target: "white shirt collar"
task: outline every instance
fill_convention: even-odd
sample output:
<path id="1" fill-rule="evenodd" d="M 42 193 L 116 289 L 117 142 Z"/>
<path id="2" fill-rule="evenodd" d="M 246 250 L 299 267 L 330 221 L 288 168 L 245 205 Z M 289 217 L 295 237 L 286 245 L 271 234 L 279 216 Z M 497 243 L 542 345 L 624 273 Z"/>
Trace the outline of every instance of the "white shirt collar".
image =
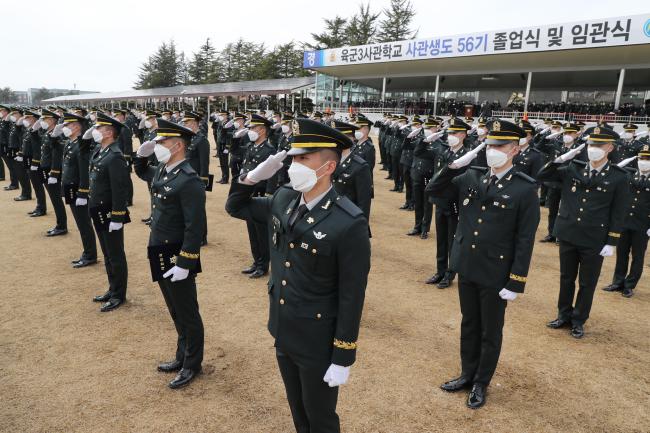
<path id="1" fill-rule="evenodd" d="M 494 175 L 496 175 L 498 180 L 501 180 L 505 175 L 511 171 L 513 167 L 511 166 L 509 169 L 502 172 L 498 174 L 494 173 L 494 172 L 491 168 L 491 176 Z"/>
<path id="2" fill-rule="evenodd" d="M 595 170 L 599 173 L 604 169 L 607 164 L 607 162 L 599 167 L 600 168 L 594 168 L 590 161 L 589 166 L 589 173 L 590 175 L 592 171 Z"/>
<path id="3" fill-rule="evenodd" d="M 181 160 L 169 165 L 168 164 L 165 168 L 166 172 L 168 173 L 172 171 L 175 168 L 185 160 Z"/>
<path id="4" fill-rule="evenodd" d="M 305 202 L 304 194 L 301 195 L 300 205 L 305 204 L 310 212 L 327 194 L 328 194 L 332 188 L 331 184 L 327 191 L 326 191 L 315 198 L 309 202 Z"/>

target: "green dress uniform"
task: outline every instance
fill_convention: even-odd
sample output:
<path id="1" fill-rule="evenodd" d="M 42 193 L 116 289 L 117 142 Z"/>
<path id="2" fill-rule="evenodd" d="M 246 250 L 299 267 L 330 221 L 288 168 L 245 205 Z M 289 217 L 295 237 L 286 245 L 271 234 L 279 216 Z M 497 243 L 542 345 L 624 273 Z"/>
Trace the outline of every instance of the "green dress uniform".
<path id="1" fill-rule="evenodd" d="M 420 235 L 425 240 L 428 236 L 430 229 L 433 212 L 433 203 L 429 200 L 425 189 L 434 174 L 435 162 L 437 153 L 437 149 L 443 146 L 442 142 L 438 139 L 432 142 L 427 141 L 424 132 L 415 139 L 413 154 L 413 163 L 411 169 L 411 176 L 413 184 L 413 202 L 415 222 L 414 227 L 408 234 L 411 235 Z M 428 118 L 424 124 L 424 128 L 430 128 L 439 125 L 438 119 Z"/>
<path id="2" fill-rule="evenodd" d="M 18 201 L 32 199 L 32 190 L 28 173 L 28 160 L 23 154 L 23 145 L 24 135 L 26 134 L 24 126 L 15 122 L 11 124 L 9 134 L 9 147 L 10 151 L 14 157 L 13 165 L 21 188 L 21 194 L 14 199 Z M 23 112 L 15 107 L 11 114 L 19 118 Z M 22 161 L 16 161 L 16 157 L 22 158 Z"/>
<path id="3" fill-rule="evenodd" d="M 429 184 L 433 197 L 456 198 L 460 204 L 458 227 L 453 242 L 450 268 L 458 273 L 460 306 L 462 315 L 461 330 L 461 352 L 462 376 L 472 383 L 488 387 L 496 368 L 502 344 L 502 331 L 507 302 L 498 295 L 502 288 L 523 294 L 533 249 L 535 234 L 540 216 L 535 180 L 511 168 L 500 177 L 492 174 L 490 168 L 472 166 L 467 169 L 452 169 L 447 166 L 440 171 Z M 504 121 L 488 122 L 489 133 L 486 140 L 488 144 L 507 143 L 503 137 L 519 139 L 524 133 L 517 125 Z"/>
<path id="4" fill-rule="evenodd" d="M 11 127 L 11 122 L 8 117 L 9 117 L 8 113 L 6 119 L 0 118 L 0 154 L 9 171 L 10 183 L 8 186 L 4 187 L 5 190 L 12 190 L 18 188 L 18 179 L 16 174 L 13 160 L 14 156 L 9 145 L 9 135 Z M 4 109 L 9 113 L 13 110 L 9 107 L 4 105 L 0 105 L 0 109 Z M 4 174 L 0 177 L 4 178 Z"/>
<path id="5" fill-rule="evenodd" d="M 242 130 L 235 130 L 234 127 L 227 130 L 229 142 L 230 164 L 231 172 L 233 179 L 241 174 L 242 170 L 242 163 L 247 149 L 250 143 L 250 141 L 247 134 L 240 135 L 238 136 L 237 132 Z M 232 120 L 243 119 L 244 121 L 247 119 L 246 115 L 239 113 L 235 113 Z"/>
<path id="6" fill-rule="evenodd" d="M 52 135 L 53 131 L 45 131 L 41 136 L 42 143 L 41 148 L 41 161 L 40 165 L 43 172 L 45 188 L 46 188 L 56 216 L 56 225 L 53 230 L 67 230 L 67 216 L 63 199 L 61 181 L 61 176 L 64 144 L 60 136 L 55 137 Z M 59 116 L 47 109 L 43 109 L 41 113 L 41 118 L 51 118 L 58 120 Z M 57 182 L 53 184 L 48 183 L 48 178 L 54 178 Z"/>
<path id="7" fill-rule="evenodd" d="M 370 263 L 370 244 L 368 236 L 368 225 L 362 211 L 348 199 L 341 196 L 332 188 L 308 206 L 304 201 L 301 193 L 286 187 L 279 188 L 273 196 L 254 197 L 255 187 L 233 182 L 226 206 L 228 213 L 237 218 L 256 221 L 267 225 L 271 241 L 271 258 L 273 271 L 268 286 L 270 309 L 268 328 L 275 341 L 277 359 L 297 432 L 327 433 L 340 432 L 339 419 L 336 410 L 338 387 L 331 388 L 322 380 L 330 364 L 349 366 L 354 363 L 361 316 Z M 295 134 L 292 152 L 306 152 L 320 149 L 312 147 L 328 142 L 336 146 L 350 147 L 352 143 L 346 136 L 324 124 L 309 119 L 297 119 L 301 132 Z"/>
<path id="8" fill-rule="evenodd" d="M 339 195 L 345 196 L 361 209 L 367 221 L 370 219 L 370 212 L 373 193 L 372 182 L 372 177 L 369 166 L 366 161 L 356 154 L 351 153 L 339 163 L 332 177 L 334 187 Z"/>
<path id="9" fill-rule="evenodd" d="M 423 122 L 418 118 L 414 118 L 409 128 L 409 132 L 404 139 L 403 146 L 400 158 L 400 169 L 405 190 L 405 203 L 399 208 L 403 210 L 414 210 L 411 173 L 411 168 L 413 164 L 414 150 L 415 144 L 419 135 L 424 133 L 421 127 Z M 415 128 L 420 128 L 419 132 L 414 132 Z"/>
<path id="10" fill-rule="evenodd" d="M 213 133 L 215 136 L 215 142 L 217 145 L 217 154 L 222 175 L 220 183 L 225 184 L 229 183 L 229 167 L 228 160 L 229 160 L 227 144 L 228 144 L 228 134 L 224 126 L 229 120 L 228 111 L 222 110 L 217 114 L 224 117 L 222 121 L 215 121 L 213 124 Z"/>
<path id="11" fill-rule="evenodd" d="M 513 162 L 514 165 L 517 170 L 524 173 L 535 180 L 538 174 L 545 162 L 543 154 L 536 148 L 532 144 L 532 138 L 527 147 L 523 150 L 520 149 L 519 153 L 514 157 Z M 518 123 L 521 128 L 528 134 L 535 135 L 535 128 L 528 122 L 521 119 Z"/>
<path id="12" fill-rule="evenodd" d="M 131 178 L 131 174 L 133 163 L 133 131 L 125 120 L 125 127 L 120 129 L 119 142 L 119 147 L 123 154 L 129 168 L 129 174 L 127 182 L 127 206 L 132 206 L 133 202 L 133 183 Z M 126 116 L 126 110 L 114 110 L 116 111 Z"/>
<path id="13" fill-rule="evenodd" d="M 37 216 L 45 215 L 47 211 L 47 205 L 45 189 L 43 185 L 43 173 L 40 166 L 41 160 L 41 138 L 38 131 L 34 131 L 29 128 L 25 128 L 23 138 L 22 151 L 28 172 L 29 179 L 36 198 L 36 207 L 30 215 Z M 38 121 L 39 115 L 26 109 L 23 115 L 34 117 L 34 122 Z"/>
<path id="14" fill-rule="evenodd" d="M 200 131 L 192 137 L 191 142 L 186 152 L 186 156 L 195 172 L 196 172 L 207 187 L 209 180 L 210 146 L 208 139 L 205 133 Z M 200 124 L 202 117 L 200 114 L 193 112 L 187 112 L 182 120 L 184 122 L 188 120 L 194 120 Z"/>
<path id="15" fill-rule="evenodd" d="M 104 147 L 98 145 L 91 156 L 89 171 L 89 185 L 88 202 L 89 212 L 93 221 L 104 259 L 109 288 L 103 298 L 109 302 L 123 302 L 126 298 L 128 275 L 128 269 L 124 246 L 124 229 L 108 231 L 108 223 L 113 222 L 126 224 L 130 221 L 127 208 L 128 191 L 127 186 L 129 169 L 125 159 L 119 147 L 119 143 L 116 141 Z M 124 125 L 102 113 L 97 113 L 97 125 L 109 124 L 120 130 Z"/>
<path id="16" fill-rule="evenodd" d="M 204 330 L 197 299 L 196 274 L 199 270 L 200 249 L 206 217 L 205 206 L 205 186 L 187 159 L 169 169 L 163 162 L 157 167 L 148 166 L 147 159 L 136 157 L 134 163 L 136 175 L 152 184 L 153 203 L 151 229 L 148 246 L 155 247 L 174 246 L 176 266 L 189 270 L 191 274 L 185 279 L 173 282 L 168 278 L 159 279 L 158 283 L 178 335 L 175 359 L 181 363 L 182 368 L 197 372 L 201 370 L 204 348 Z M 183 135 L 189 141 L 194 134 L 188 129 L 168 121 L 159 119 L 158 124 L 160 133 Z"/>
<path id="17" fill-rule="evenodd" d="M 602 248 L 606 245 L 616 246 L 620 238 L 626 210 L 629 202 L 629 188 L 628 175 L 625 170 L 608 162 L 599 170 L 591 170 L 591 164 L 575 160 L 562 164 L 551 161 L 545 165 L 538 175 L 538 180 L 559 182 L 561 186 L 561 203 L 553 233 L 560 243 L 560 291 L 558 299 L 558 327 L 570 323 L 573 328 L 579 327 L 582 334 L 582 327 L 589 317 L 596 285 L 600 275 L 603 258 L 600 254 Z M 618 134 L 607 128 L 594 127 L 585 131 L 590 141 L 596 139 L 596 144 L 609 139 L 612 143 L 618 138 Z M 578 276 L 579 290 L 574 306 L 575 284 Z"/>
<path id="18" fill-rule="evenodd" d="M 352 153 L 359 156 L 367 162 L 370 168 L 372 173 L 374 170 L 376 158 L 376 150 L 371 138 L 369 136 L 365 141 L 361 142 L 357 142 L 352 149 Z M 357 126 L 361 125 L 360 121 L 363 121 L 357 118 Z"/>
<path id="19" fill-rule="evenodd" d="M 394 188 L 390 191 L 402 192 L 404 187 L 403 178 L 403 169 L 400 163 L 400 161 L 405 139 L 411 130 L 409 126 L 405 125 L 400 128 L 399 124 L 393 128 L 393 131 L 390 149 L 392 175 L 394 183 Z M 399 116 L 399 120 L 408 121 L 407 117 L 403 115 Z"/>
<path id="20" fill-rule="evenodd" d="M 72 140 L 68 139 L 64 141 L 61 183 L 65 200 L 69 206 L 80 234 L 83 248 L 80 260 L 88 263 L 96 262 L 97 258 L 96 241 L 87 205 L 77 206 L 76 202 L 77 198 L 87 199 L 89 190 L 90 141 L 81 139 L 81 135 Z M 71 113 L 64 113 L 63 120 L 64 124 L 75 122 L 86 122 L 84 118 Z"/>

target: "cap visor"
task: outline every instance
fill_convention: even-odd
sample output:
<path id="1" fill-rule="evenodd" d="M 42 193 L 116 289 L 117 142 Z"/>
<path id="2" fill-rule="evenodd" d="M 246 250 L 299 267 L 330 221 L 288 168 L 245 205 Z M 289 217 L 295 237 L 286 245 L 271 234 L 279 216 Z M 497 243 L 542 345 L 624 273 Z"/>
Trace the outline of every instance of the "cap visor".
<path id="1" fill-rule="evenodd" d="M 313 148 L 291 148 L 287 153 L 288 156 L 302 155 L 305 154 L 317 152 L 317 151 L 323 149 L 321 148 L 315 148 L 311 147 Z"/>

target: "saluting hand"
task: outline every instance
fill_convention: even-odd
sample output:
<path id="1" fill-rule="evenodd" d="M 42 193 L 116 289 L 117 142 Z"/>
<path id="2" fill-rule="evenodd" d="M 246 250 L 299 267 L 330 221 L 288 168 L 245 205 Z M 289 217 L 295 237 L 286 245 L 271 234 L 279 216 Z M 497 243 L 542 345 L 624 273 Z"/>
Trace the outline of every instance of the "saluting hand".
<path id="1" fill-rule="evenodd" d="M 636 154 L 635 156 L 633 156 L 624 160 L 623 160 L 616 165 L 619 167 L 624 167 L 637 158 Z"/>
<path id="2" fill-rule="evenodd" d="M 57 178 L 53 177 L 49 176 L 51 177 L 48 177 L 47 183 L 50 184 L 56 184 L 57 182 Z"/>
<path id="3" fill-rule="evenodd" d="M 57 137 L 61 135 L 63 131 L 64 124 L 60 123 L 62 124 L 57 124 L 54 128 L 51 134 L 52 137 Z"/>
<path id="4" fill-rule="evenodd" d="M 95 126 L 94 126 L 90 128 L 83 134 L 82 139 L 87 140 L 91 139 L 92 137 L 92 132 L 95 128 Z"/>
<path id="5" fill-rule="evenodd" d="M 138 149 L 137 154 L 137 155 L 141 157 L 147 157 L 154 153 L 154 149 L 156 144 L 156 142 L 152 140 L 144 142 Z"/>
<path id="6" fill-rule="evenodd" d="M 189 270 L 176 266 L 175 266 L 163 274 L 163 278 L 167 278 L 171 276 L 170 282 L 180 281 L 183 280 L 187 278 L 189 274 Z"/>
<path id="7" fill-rule="evenodd" d="M 336 387 L 347 383 L 349 376 L 350 367 L 345 367 L 334 364 L 331 364 L 324 376 L 323 380 L 328 383 L 329 387 Z"/>
<path id="8" fill-rule="evenodd" d="M 474 149 L 468 152 L 451 163 L 449 166 L 452 169 L 456 169 L 464 167 L 468 165 L 475 159 L 477 155 L 486 145 L 484 142 L 478 146 Z"/>
<path id="9" fill-rule="evenodd" d="M 567 161 L 572 159 L 580 153 L 584 147 L 585 147 L 586 143 L 584 143 L 579 146 L 557 157 L 554 161 L 554 163 L 563 163 Z"/>
<path id="10" fill-rule="evenodd" d="M 254 169 L 247 174 L 245 180 L 253 184 L 269 179 L 279 170 L 284 166 L 282 162 L 286 157 L 287 151 L 284 150 L 268 157 L 265 161 L 261 163 Z"/>

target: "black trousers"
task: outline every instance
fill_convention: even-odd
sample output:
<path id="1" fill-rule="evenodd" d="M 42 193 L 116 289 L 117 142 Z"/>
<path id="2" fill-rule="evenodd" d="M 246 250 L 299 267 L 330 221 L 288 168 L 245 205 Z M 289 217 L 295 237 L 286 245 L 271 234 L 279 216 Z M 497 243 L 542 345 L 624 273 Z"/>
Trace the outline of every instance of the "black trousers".
<path id="1" fill-rule="evenodd" d="M 2 158 L 7 166 L 9 172 L 10 180 L 10 185 L 12 186 L 16 186 L 16 188 L 19 184 L 17 174 L 16 174 L 14 162 L 15 162 L 9 154 L 7 154 L 2 156 Z"/>
<path id="2" fill-rule="evenodd" d="M 437 267 L 437 273 L 443 274 L 449 272 L 449 260 L 451 252 L 451 248 L 458 223 L 458 217 L 450 212 L 440 209 L 436 205 L 435 216 L 436 238 L 436 243 L 437 249 L 436 253 Z"/>
<path id="3" fill-rule="evenodd" d="M 430 179 L 423 176 L 412 177 L 413 190 L 412 188 L 413 203 L 415 212 L 415 222 L 414 229 L 421 232 L 430 231 L 431 222 L 433 213 L 433 204 L 428 200 L 428 196 L 425 192 L 425 189 Z"/>
<path id="4" fill-rule="evenodd" d="M 21 188 L 21 196 L 32 198 L 32 190 L 29 179 L 28 171 L 23 162 L 13 160 L 14 169 L 15 173 Z"/>
<path id="5" fill-rule="evenodd" d="M 232 156 L 231 155 L 230 164 L 231 171 L 232 177 L 233 179 L 237 178 L 240 175 L 242 166 L 242 160 L 237 158 L 232 158 Z"/>
<path id="6" fill-rule="evenodd" d="M 569 321 L 574 325 L 582 325 L 587 321 L 592 305 L 593 298 L 604 258 L 600 254 L 601 247 L 595 248 L 581 247 L 569 242 L 560 240 L 560 289 L 558 301 L 558 317 L 564 320 Z M 574 306 L 575 285 L 576 277 L 578 277 L 579 289 Z"/>
<path id="7" fill-rule="evenodd" d="M 402 172 L 403 167 L 400 163 L 401 153 L 396 155 L 392 155 L 391 158 L 392 162 L 391 162 L 393 181 L 394 179 L 394 188 L 399 190 L 403 188 L 403 170 Z"/>
<path id="8" fill-rule="evenodd" d="M 62 194 L 62 189 L 60 181 L 54 184 L 50 184 L 46 183 L 45 187 L 50 198 L 56 217 L 56 228 L 67 229 L 67 216 L 63 199 Z"/>
<path id="9" fill-rule="evenodd" d="M 545 203 L 546 201 L 548 190 L 549 189 L 546 185 L 542 184 L 539 191 L 540 202 Z"/>
<path id="10" fill-rule="evenodd" d="M 76 206 L 73 202 L 70 206 L 71 211 L 75 220 L 75 222 L 80 233 L 83 249 L 81 257 L 90 260 L 95 260 L 97 257 L 97 251 L 95 233 L 93 229 L 87 206 Z"/>
<path id="11" fill-rule="evenodd" d="M 47 205 L 45 193 L 45 189 L 43 185 L 43 175 L 40 169 L 34 170 L 29 169 L 28 177 L 31 182 L 36 199 L 36 209 L 46 213 L 47 209 Z"/>
<path id="12" fill-rule="evenodd" d="M 219 152 L 218 155 L 220 167 L 222 175 L 222 180 L 228 182 L 229 178 L 228 156 L 228 154 L 224 154 L 223 152 Z"/>
<path id="13" fill-rule="evenodd" d="M 204 351 L 204 327 L 199 311 L 195 275 L 190 275 L 185 280 L 173 282 L 168 279 L 161 279 L 158 283 L 177 332 L 176 360 L 182 362 L 182 367 L 197 371 L 201 367 Z"/>
<path id="14" fill-rule="evenodd" d="M 129 167 L 129 170 L 127 180 L 127 203 L 128 205 L 132 205 L 134 192 L 133 183 L 131 176 L 131 167 Z"/>
<path id="15" fill-rule="evenodd" d="M 109 285 L 110 298 L 115 298 L 125 300 L 126 296 L 128 276 L 128 268 L 124 248 L 124 228 L 116 231 L 97 231 L 97 236 L 99 240 L 104 259 L 106 272 Z"/>
<path id="16" fill-rule="evenodd" d="M 3 163 L 0 159 L 0 179 L 4 180 L 6 175 L 5 172 L 5 168 Z M 3 160 L 5 157 L 4 153 L 0 150 L 0 152 Z"/>
<path id="17" fill-rule="evenodd" d="M 617 245 L 615 270 L 612 284 L 621 288 L 634 289 L 642 276 L 644 258 L 648 243 L 648 237 L 645 231 L 624 229 Z M 629 266 L 630 262 L 630 252 L 632 257 L 631 266 Z"/>
<path id="18" fill-rule="evenodd" d="M 301 358 L 277 349 L 276 354 L 278 364 L 285 387 L 288 401 L 297 433 L 340 433 L 340 423 L 336 410 L 338 395 L 338 387 L 330 388 L 323 378 L 330 364 L 329 360 L 321 364 L 314 364 L 301 359 Z"/>
<path id="19" fill-rule="evenodd" d="M 385 159 L 384 160 L 384 165 L 387 170 L 389 174 L 389 176 L 393 176 L 393 171 L 392 158 L 390 154 L 388 146 L 384 146 Z"/>
<path id="20" fill-rule="evenodd" d="M 498 294 L 501 288 L 484 286 L 464 279 L 460 275 L 459 280 L 459 294 L 462 317 L 460 347 L 462 370 L 462 375 L 479 384 L 489 385 L 497 366 L 502 344 L 502 332 L 507 301 L 500 298 Z"/>
<path id="21" fill-rule="evenodd" d="M 410 167 L 404 164 L 400 164 L 401 168 L 403 182 L 405 189 L 405 203 L 410 204 L 408 205 L 413 205 L 413 194 L 411 172 Z"/>
<path id="22" fill-rule="evenodd" d="M 548 188 L 546 200 L 546 206 L 549 210 L 548 215 L 548 234 L 552 235 L 554 226 L 557 216 L 559 210 L 561 195 L 561 189 L 555 188 Z"/>
<path id="23" fill-rule="evenodd" d="M 386 163 L 387 159 L 386 154 L 386 150 L 384 144 L 380 141 L 379 145 L 380 157 L 380 161 L 379 163 L 386 167 Z"/>
<path id="24" fill-rule="evenodd" d="M 270 253 L 268 239 L 268 229 L 266 224 L 262 224 L 251 221 L 246 221 L 249 238 L 251 253 L 253 257 L 255 267 L 264 271 L 268 271 L 270 258 Z"/>

